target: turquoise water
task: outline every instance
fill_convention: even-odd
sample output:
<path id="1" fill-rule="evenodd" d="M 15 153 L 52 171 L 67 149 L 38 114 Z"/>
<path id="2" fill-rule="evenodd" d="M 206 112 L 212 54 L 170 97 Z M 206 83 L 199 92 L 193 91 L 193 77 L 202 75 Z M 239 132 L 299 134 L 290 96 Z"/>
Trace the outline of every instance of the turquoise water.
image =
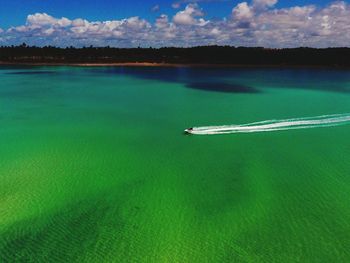
<path id="1" fill-rule="evenodd" d="M 328 114 L 350 113 L 350 70 L 249 68 L 245 69 L 176 68 L 50 67 L 0 67 L 0 262 L 350 262 L 350 142 L 348 138 L 350 125 L 308 129 L 242 134 L 187 136 L 182 133 L 185 128 L 218 125 L 241 124 L 265 120 L 310 117 Z"/>

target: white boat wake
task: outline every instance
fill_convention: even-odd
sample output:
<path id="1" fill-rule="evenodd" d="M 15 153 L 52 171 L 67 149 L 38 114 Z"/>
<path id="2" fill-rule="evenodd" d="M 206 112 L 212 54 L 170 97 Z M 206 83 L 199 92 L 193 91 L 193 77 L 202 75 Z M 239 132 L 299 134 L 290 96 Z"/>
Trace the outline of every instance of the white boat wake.
<path id="1" fill-rule="evenodd" d="M 230 134 L 235 133 L 248 133 L 261 132 L 278 131 L 313 128 L 336 126 L 350 124 L 350 113 L 343 114 L 325 115 L 313 117 L 297 118 L 278 120 L 269 120 L 239 125 L 210 126 L 202 127 L 197 127 L 189 128 L 184 131 L 191 134 L 200 135 Z"/>

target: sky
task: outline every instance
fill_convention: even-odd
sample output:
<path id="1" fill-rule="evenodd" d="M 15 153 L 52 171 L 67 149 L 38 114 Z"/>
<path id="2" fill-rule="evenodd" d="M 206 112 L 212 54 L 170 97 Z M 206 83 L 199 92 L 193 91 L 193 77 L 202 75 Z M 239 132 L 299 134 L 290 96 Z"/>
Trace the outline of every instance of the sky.
<path id="1" fill-rule="evenodd" d="M 350 40 L 350 1 L 308 0 L 241 0 L 138 0 L 33 0 L 0 0 L 0 45 L 16 45 L 25 42 L 30 45 L 42 46 L 47 45 L 64 46 L 100 46 L 133 47 L 140 46 L 145 47 L 215 45 L 250 46 L 261 46 L 274 48 L 307 46 L 312 47 L 330 47 L 349 46 Z"/>

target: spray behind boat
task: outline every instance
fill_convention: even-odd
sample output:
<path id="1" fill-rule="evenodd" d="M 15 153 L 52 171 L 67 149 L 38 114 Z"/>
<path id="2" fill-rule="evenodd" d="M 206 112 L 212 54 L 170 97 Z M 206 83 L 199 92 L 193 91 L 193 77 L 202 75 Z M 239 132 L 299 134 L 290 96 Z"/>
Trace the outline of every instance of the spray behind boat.
<path id="1" fill-rule="evenodd" d="M 350 124 L 350 112 L 345 114 L 321 115 L 322 116 L 309 117 L 275 120 L 268 120 L 244 124 L 236 125 L 211 126 L 199 127 L 193 127 L 185 129 L 184 131 L 186 134 L 197 135 L 210 135 L 221 134 L 244 133 L 267 132 L 300 129 L 318 128 L 336 126 Z"/>

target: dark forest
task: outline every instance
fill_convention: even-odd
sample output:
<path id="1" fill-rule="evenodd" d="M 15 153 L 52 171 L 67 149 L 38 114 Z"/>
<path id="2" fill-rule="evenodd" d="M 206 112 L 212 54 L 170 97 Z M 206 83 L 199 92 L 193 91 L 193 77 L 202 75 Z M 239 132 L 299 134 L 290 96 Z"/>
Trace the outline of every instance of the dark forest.
<path id="1" fill-rule="evenodd" d="M 132 48 L 92 47 L 94 46 L 79 48 L 72 47 L 62 48 L 49 46 L 41 47 L 28 46 L 25 44 L 18 46 L 4 46 L 0 47 L 0 63 L 48 63 L 60 63 L 64 64 L 85 63 L 141 63 L 145 62 L 152 63 L 183 64 L 235 65 L 250 65 L 303 66 L 331 66 L 346 67 L 350 66 L 350 48 L 327 48 L 323 49 L 305 48 L 270 49 L 259 47 L 242 47 L 220 46 L 203 46 L 187 48 L 163 47 L 165 48 Z"/>

